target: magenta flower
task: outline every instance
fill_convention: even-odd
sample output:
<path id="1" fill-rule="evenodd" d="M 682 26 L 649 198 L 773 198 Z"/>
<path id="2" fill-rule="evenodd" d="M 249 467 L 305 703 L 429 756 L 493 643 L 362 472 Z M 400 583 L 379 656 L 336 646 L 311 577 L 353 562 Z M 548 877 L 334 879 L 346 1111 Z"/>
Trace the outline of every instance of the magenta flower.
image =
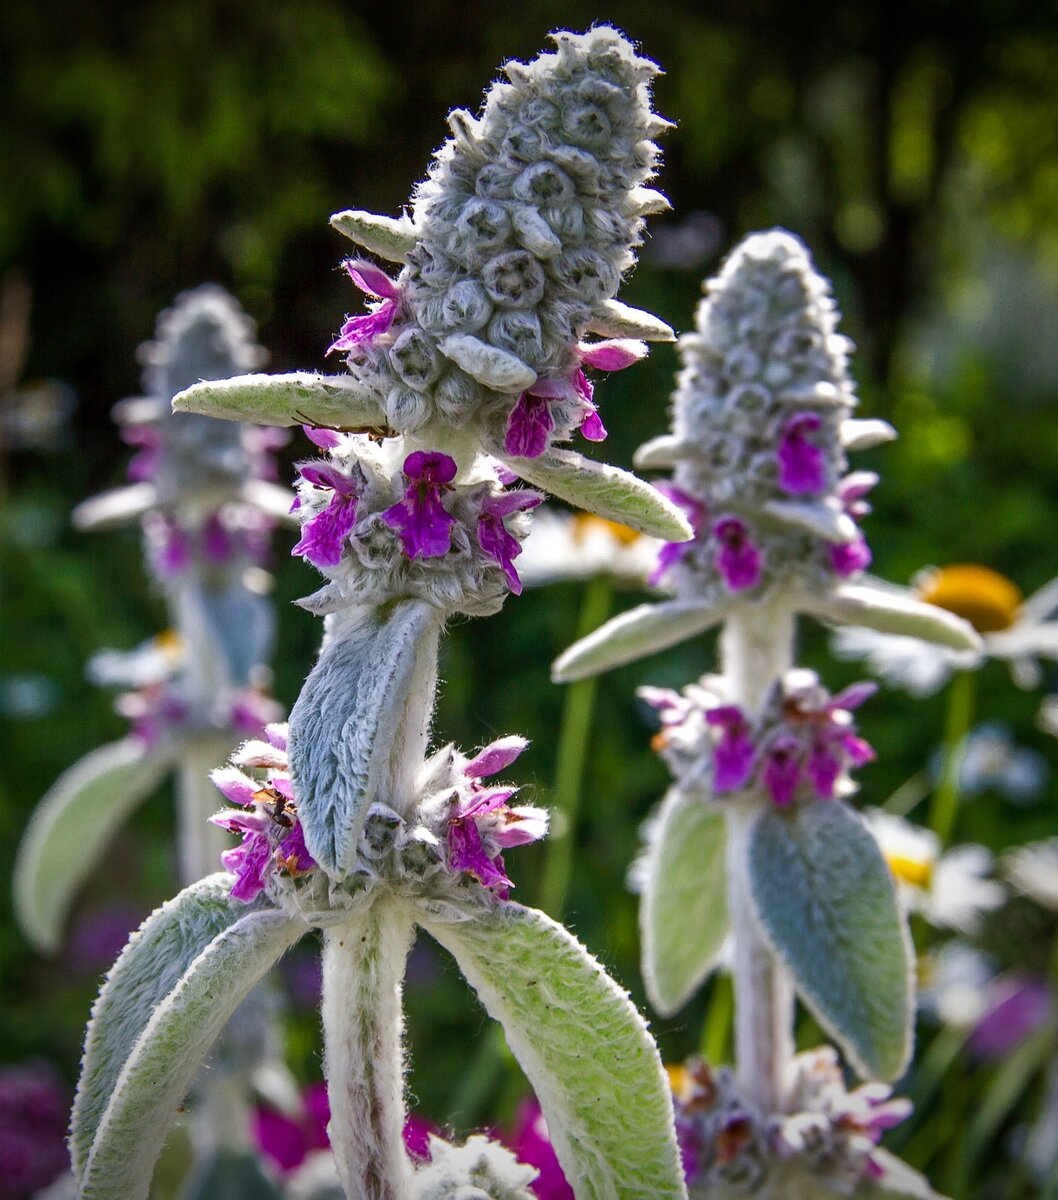
<path id="1" fill-rule="evenodd" d="M 130 460 L 127 467 L 127 478 L 133 482 L 144 482 L 153 480 L 163 449 L 163 438 L 161 432 L 157 427 L 148 425 L 129 425 L 122 430 L 120 436 L 126 444 L 136 448 L 137 452 Z"/>
<path id="2" fill-rule="evenodd" d="M 769 745 L 765 754 L 762 782 L 776 806 L 786 808 L 792 803 L 802 776 L 802 743 L 790 733 L 780 733 Z"/>
<path id="3" fill-rule="evenodd" d="M 737 517 L 728 515 L 717 520 L 712 529 L 719 543 L 715 556 L 715 562 L 728 589 L 733 592 L 755 587 L 760 581 L 763 565 L 762 553 L 753 540 L 745 523 Z"/>
<path id="4" fill-rule="evenodd" d="M 1054 1018 L 1055 1004 L 1050 988 L 1044 979 L 1039 977 L 1015 975 L 993 980 L 988 989 L 988 1011 L 970 1034 L 967 1044 L 970 1051 L 977 1058 L 995 1061 L 1004 1060 L 1032 1035 L 1052 1022 Z"/>
<path id="5" fill-rule="evenodd" d="M 337 431 L 322 427 L 316 427 L 306 424 L 301 428 L 311 442 L 319 448 L 325 450 L 331 450 L 338 446 L 341 440 L 340 435 Z"/>
<path id="6" fill-rule="evenodd" d="M 377 267 L 363 260 L 349 260 L 343 264 L 352 281 L 364 294 L 384 301 L 367 314 L 348 318 L 341 328 L 340 335 L 326 352 L 343 351 L 358 354 L 362 348 L 390 329 L 398 311 L 400 292 L 396 283 Z"/>
<path id="7" fill-rule="evenodd" d="M 747 783 L 753 771 L 755 751 L 750 735 L 750 726 L 742 710 L 736 706 L 720 706 L 705 713 L 707 724 L 721 729 L 721 736 L 713 751 L 713 785 L 716 792 L 721 794 L 739 789 Z"/>
<path id="8" fill-rule="evenodd" d="M 131 721 L 130 734 L 148 747 L 155 745 L 165 736 L 179 731 L 189 717 L 188 705 L 164 683 L 155 683 L 117 696 L 114 703 L 115 712 Z"/>
<path id="9" fill-rule="evenodd" d="M 501 565 L 512 593 L 520 596 L 523 586 L 512 561 L 522 552 L 522 543 L 509 532 L 504 523 L 504 517 L 518 511 L 523 511 L 534 508 L 542 502 L 542 496 L 526 489 L 485 498 L 478 524 L 477 536 L 480 547 Z"/>
<path id="10" fill-rule="evenodd" d="M 867 569 L 872 561 L 872 553 L 863 533 L 858 533 L 853 542 L 841 544 L 831 542 L 828 546 L 828 552 L 833 569 L 841 578 L 847 578 Z"/>
<path id="11" fill-rule="evenodd" d="M 455 477 L 457 470 L 455 461 L 444 453 L 417 451 L 405 458 L 403 469 L 409 483 L 403 499 L 382 513 L 384 521 L 399 532 L 404 552 L 408 559 L 437 557 L 448 552 L 451 546 L 451 528 L 457 521 L 445 509 L 442 502 L 442 493 Z"/>
<path id="12" fill-rule="evenodd" d="M 0 1200 L 26 1200 L 54 1182 L 69 1169 L 66 1135 L 69 1110 L 69 1096 L 55 1069 L 48 1062 L 30 1062 L 0 1066 Z"/>
<path id="13" fill-rule="evenodd" d="M 659 481 L 654 484 L 655 488 L 680 508 L 686 515 L 692 527 L 694 537 L 691 541 L 677 543 L 671 542 L 664 545 L 659 552 L 656 566 L 649 576 L 648 583 L 652 586 L 659 584 L 667 571 L 698 545 L 705 532 L 707 515 L 707 509 L 703 502 L 667 481 Z"/>
<path id="14" fill-rule="evenodd" d="M 171 578 L 185 571 L 191 560 L 191 544 L 187 534 L 174 519 L 160 512 L 154 511 L 145 515 L 143 525 L 149 547 L 151 562 L 158 576 L 164 579 Z"/>
<path id="15" fill-rule="evenodd" d="M 808 435 L 818 430 L 822 423 L 820 416 L 812 411 L 795 414 L 783 426 L 781 440 L 776 453 L 779 464 L 779 486 L 790 494 L 813 494 L 822 491 L 826 485 L 826 468 L 823 450 L 808 439 Z"/>
<path id="16" fill-rule="evenodd" d="M 201 530 L 201 547 L 203 556 L 208 563 L 216 566 L 223 565 L 231 559 L 234 549 L 234 543 L 231 535 L 225 526 L 219 513 L 212 513 Z"/>
<path id="17" fill-rule="evenodd" d="M 549 402 L 557 396 L 548 381 L 539 381 L 520 395 L 509 416 L 505 439 L 505 449 L 509 455 L 530 458 L 539 457 L 548 447 L 554 424 Z"/>
<path id="18" fill-rule="evenodd" d="M 302 1093 L 302 1111 L 296 1118 L 268 1107 L 259 1107 L 254 1114 L 253 1129 L 258 1148 L 284 1175 L 298 1168 L 311 1151 L 327 1149 L 329 1145 L 327 1130 L 330 1114 L 326 1085 L 322 1083 L 315 1083 L 307 1086 Z"/>
<path id="19" fill-rule="evenodd" d="M 505 769 L 515 761 L 527 747 L 528 743 L 526 739 L 517 735 L 509 735 L 491 743 L 479 751 L 477 755 L 467 763 L 463 770 L 465 776 L 475 779 L 488 777 Z"/>
<path id="20" fill-rule="evenodd" d="M 357 505 L 356 487 L 353 479 L 328 462 L 322 461 L 299 464 L 300 477 L 319 489 L 333 491 L 333 496 L 326 508 L 306 522 L 302 529 L 300 539 L 290 554 L 305 557 L 317 567 L 336 566 L 340 561 L 345 541 L 355 524 Z"/>

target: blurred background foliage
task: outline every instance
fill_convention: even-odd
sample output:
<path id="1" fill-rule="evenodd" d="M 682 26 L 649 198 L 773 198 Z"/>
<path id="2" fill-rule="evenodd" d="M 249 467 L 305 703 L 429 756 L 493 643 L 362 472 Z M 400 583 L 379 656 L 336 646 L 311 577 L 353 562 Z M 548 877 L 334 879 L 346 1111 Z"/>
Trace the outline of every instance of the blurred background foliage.
<path id="1" fill-rule="evenodd" d="M 83 663 L 100 646 L 130 647 L 157 630 L 163 608 L 145 580 L 135 533 L 74 536 L 67 519 L 75 502 L 121 479 L 128 456 L 107 416 L 112 403 L 140 387 L 135 349 L 178 291 L 210 279 L 228 286 L 257 321 L 274 370 L 324 367 L 324 349 L 356 301 L 335 269 L 346 248 L 326 224 L 330 212 L 352 206 L 396 214 L 445 133 L 444 114 L 457 104 L 472 107 L 504 58 L 534 55 L 550 28 L 612 20 L 664 66 L 656 107 L 675 121 L 660 182 L 675 210 L 656 222 L 624 297 L 686 329 L 703 279 L 742 234 L 779 223 L 802 235 L 833 282 L 853 338 L 864 414 L 893 420 L 903 436 L 861 464 L 884 474 L 868 529 L 880 574 L 902 582 L 927 563 L 983 561 L 1030 591 L 1058 572 L 1052 532 L 1058 509 L 1058 4 L 1053 0 L 856 0 L 793 6 L 781 0 L 670 0 L 666 5 L 424 0 L 391 8 L 339 0 L 9 0 L 0 13 L 0 493 L 3 508 L 0 703 L 3 727 L 0 822 L 12 849 L 34 802 L 64 766 L 123 729 L 106 696 L 84 683 Z M 567 917 L 638 999 L 636 901 L 622 886 L 642 821 L 667 783 L 633 693 L 640 682 L 682 684 L 713 661 L 706 642 L 615 673 L 600 689 Z M 84 1018 L 106 959 L 107 920 L 119 931 L 172 892 L 174 871 L 166 797 L 148 802 L 87 891 L 65 960 L 37 960 L 13 929 L 9 896 L 0 891 L 4 1061 L 48 1057 L 73 1085 Z M 470 746 L 515 729 L 533 738 L 519 777 L 546 804 L 564 695 L 548 681 L 547 662 L 573 638 L 582 592 L 572 583 L 515 599 L 495 620 L 458 625 L 446 646 L 439 734 Z M 424 1115 L 465 1128 L 509 1113 L 520 1086 L 449 963 L 427 947 L 416 954 L 409 990 L 413 1096 Z M 862 715 L 880 761 L 863 773 L 863 800 L 878 804 L 926 762 L 939 742 L 943 702 L 883 692 Z M 676 354 L 659 346 L 646 364 L 602 384 L 610 460 L 629 463 L 634 445 L 663 429 Z M 288 603 L 315 583 L 281 540 L 275 562 L 282 634 L 274 690 L 291 704 L 319 641 L 317 622 Z M 1052 788 L 1035 807 L 1013 808 L 989 793 L 963 809 L 959 833 L 999 849 L 1056 831 Z M 990 1132 L 993 1155 L 975 1196 L 1032 1195 L 1003 1165 L 1041 1098 L 1038 1080 Z M 1038 696 L 1018 692 L 993 663 L 981 689 L 981 715 L 1006 721 L 1055 765 L 1058 748 L 1034 728 Z M 940 1178 L 960 1151 L 960 1124 L 930 1107 L 908 1154 Z M 305 1080 L 319 1077 L 319 1042 L 310 1008 L 290 1025 L 292 1063 Z M 705 1006 L 655 1026 L 669 1059 L 695 1047 Z M 827 664 L 823 635 L 805 630 L 804 659 L 836 686 L 856 674 L 849 664 Z M 540 848 L 512 855 L 521 899 L 539 895 Z M 312 997 L 312 961 L 287 964 L 292 994 Z M 965 1060 L 954 1068 L 984 1095 L 993 1077 Z"/>

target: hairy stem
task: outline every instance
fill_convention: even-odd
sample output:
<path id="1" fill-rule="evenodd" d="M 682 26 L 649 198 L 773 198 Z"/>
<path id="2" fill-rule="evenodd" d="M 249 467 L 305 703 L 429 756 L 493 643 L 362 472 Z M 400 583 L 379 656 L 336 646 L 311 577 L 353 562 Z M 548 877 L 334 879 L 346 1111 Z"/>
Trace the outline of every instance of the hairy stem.
<path id="1" fill-rule="evenodd" d="M 231 742 L 220 738 L 207 738 L 188 745 L 179 762 L 177 786 L 177 834 L 180 880 L 186 885 L 197 881 L 205 876 L 221 869 L 220 853 L 233 845 L 231 837 L 207 819 L 222 805 L 219 794 L 209 777 L 210 771 L 223 764 L 232 748 Z"/>
<path id="2" fill-rule="evenodd" d="M 404 1094 L 402 982 L 413 933 L 412 924 L 400 906 L 392 900 L 382 900 L 324 933 L 322 1013 L 326 1072 L 331 1111 L 330 1140 L 347 1200 L 402 1200 L 407 1195 L 412 1169 L 403 1145 Z"/>
<path id="3" fill-rule="evenodd" d="M 782 1080 L 786 1064 L 793 1055 L 794 992 L 787 972 L 767 945 L 753 909 L 748 868 L 748 836 L 755 810 L 744 805 L 732 805 L 728 811 L 728 895 L 734 947 L 735 1043 L 737 1073 L 747 1095 L 766 1113 L 782 1111 L 784 1098 Z M 794 616 L 786 607 L 746 605 L 726 620 L 721 640 L 722 663 L 731 702 L 740 705 L 751 717 L 757 713 L 773 684 L 791 667 L 794 653 Z"/>
<path id="4" fill-rule="evenodd" d="M 552 796 L 557 827 L 547 839 L 541 891 L 541 907 L 558 921 L 562 919 L 570 882 L 580 804 L 598 683 L 595 676 L 573 682 L 566 690 L 557 756 L 555 781 Z M 612 588 L 602 577 L 590 580 L 585 588 L 575 637 L 580 640 L 605 622 L 612 604 Z"/>

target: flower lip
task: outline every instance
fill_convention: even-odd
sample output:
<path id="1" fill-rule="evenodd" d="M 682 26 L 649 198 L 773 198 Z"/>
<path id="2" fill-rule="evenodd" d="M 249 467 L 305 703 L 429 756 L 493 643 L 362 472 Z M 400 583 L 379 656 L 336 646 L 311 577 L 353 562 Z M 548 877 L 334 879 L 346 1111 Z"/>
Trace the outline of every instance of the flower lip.
<path id="1" fill-rule="evenodd" d="M 921 599 L 953 613 L 967 620 L 978 633 L 995 633 L 1009 628 L 1015 623 L 1023 598 L 1022 593 L 1013 582 L 991 568 L 978 564 L 953 564 L 923 573 L 915 583 Z"/>

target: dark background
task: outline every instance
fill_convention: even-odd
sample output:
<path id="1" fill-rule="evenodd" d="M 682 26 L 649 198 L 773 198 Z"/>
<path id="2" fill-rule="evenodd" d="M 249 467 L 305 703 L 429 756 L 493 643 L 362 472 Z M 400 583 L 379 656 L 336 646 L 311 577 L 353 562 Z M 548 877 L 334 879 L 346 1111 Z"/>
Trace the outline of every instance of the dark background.
<path id="1" fill-rule="evenodd" d="M 83 662 L 100 646 L 130 647 L 160 627 L 163 608 L 143 577 L 137 533 L 74 535 L 67 522 L 74 503 L 121 480 L 128 456 L 107 417 L 112 403 L 140 387 L 135 350 L 177 292 L 209 279 L 227 285 L 257 321 L 274 370 L 323 368 L 324 350 L 357 300 L 336 268 L 348 245 L 326 225 L 330 212 L 351 206 L 396 214 L 446 133 L 445 112 L 458 105 L 473 107 L 505 58 L 533 56 L 551 28 L 613 21 L 664 67 L 655 107 L 674 121 L 659 182 L 675 211 L 650 223 L 651 239 L 621 297 L 687 329 L 702 280 L 745 232 L 780 224 L 802 235 L 832 280 L 854 340 L 863 414 L 892 420 L 902 440 L 860 460 L 884 475 L 868 530 L 880 574 L 902 582 L 925 564 L 977 560 L 1003 571 L 1028 592 L 1058 572 L 1053 533 L 1058 504 L 1058 7 L 1053 0 L 797 4 L 760 0 L 701 3 L 352 4 L 331 0 L 174 0 L 48 4 L 9 0 L 0 14 L 0 502 L 3 506 L 0 823 L 10 857 L 32 806 L 62 768 L 123 729 L 106 696 L 83 682 Z M 641 821 L 666 784 L 632 691 L 639 682 L 683 684 L 712 660 L 707 642 L 612 674 L 600 690 L 569 911 L 572 926 L 640 1000 L 634 899 L 622 886 Z M 512 601 L 496 619 L 459 625 L 446 643 L 438 733 L 473 747 L 495 733 L 521 731 L 534 739 L 517 777 L 546 804 L 564 695 L 548 681 L 547 662 L 573 638 L 581 589 L 565 584 Z M 445 959 L 427 950 L 416 957 L 409 993 L 413 1093 L 426 1116 L 464 1128 L 508 1115 L 522 1085 L 486 1045 L 487 1023 Z M 12 929 L 9 898 L 0 891 L 4 1061 L 48 1058 L 72 1086 L 84 1020 L 103 962 L 39 961 Z M 162 793 L 144 807 L 84 896 L 88 913 L 140 916 L 174 888 L 168 805 Z M 862 715 L 880 761 L 863 773 L 863 800 L 878 804 L 925 763 L 939 741 L 943 702 L 883 692 Z M 627 465 L 638 442 L 663 430 L 676 355 L 658 346 L 647 362 L 599 387 L 610 435 L 605 457 Z M 280 538 L 275 561 L 282 628 L 275 691 L 290 704 L 319 641 L 317 622 L 287 602 L 316 585 Z M 998 849 L 1055 831 L 1053 794 L 1033 808 L 1013 809 L 992 794 L 963 809 L 960 833 Z M 998 1126 L 978 1196 L 1031 1196 L 1005 1162 L 1042 1100 L 1035 1077 Z M 1039 696 L 1019 693 L 994 663 L 982 679 L 980 715 L 1005 720 L 1054 762 L 1053 744 L 1033 727 Z M 908 1153 L 940 1183 L 962 1151 L 963 1123 L 935 1102 Z M 1052 932 L 1015 911 L 989 935 L 1007 961 L 1042 967 Z M 654 1023 L 669 1060 L 695 1047 L 705 1005 L 701 999 L 676 1020 Z M 315 1026 L 308 1012 L 291 1022 L 291 1061 L 305 1080 L 320 1074 Z M 520 899 L 534 899 L 542 850 L 512 854 Z M 989 1095 L 994 1069 L 959 1060 L 966 1096 Z M 824 638 L 804 630 L 804 661 L 826 664 Z M 834 687 L 854 676 L 848 664 L 826 666 Z"/>

